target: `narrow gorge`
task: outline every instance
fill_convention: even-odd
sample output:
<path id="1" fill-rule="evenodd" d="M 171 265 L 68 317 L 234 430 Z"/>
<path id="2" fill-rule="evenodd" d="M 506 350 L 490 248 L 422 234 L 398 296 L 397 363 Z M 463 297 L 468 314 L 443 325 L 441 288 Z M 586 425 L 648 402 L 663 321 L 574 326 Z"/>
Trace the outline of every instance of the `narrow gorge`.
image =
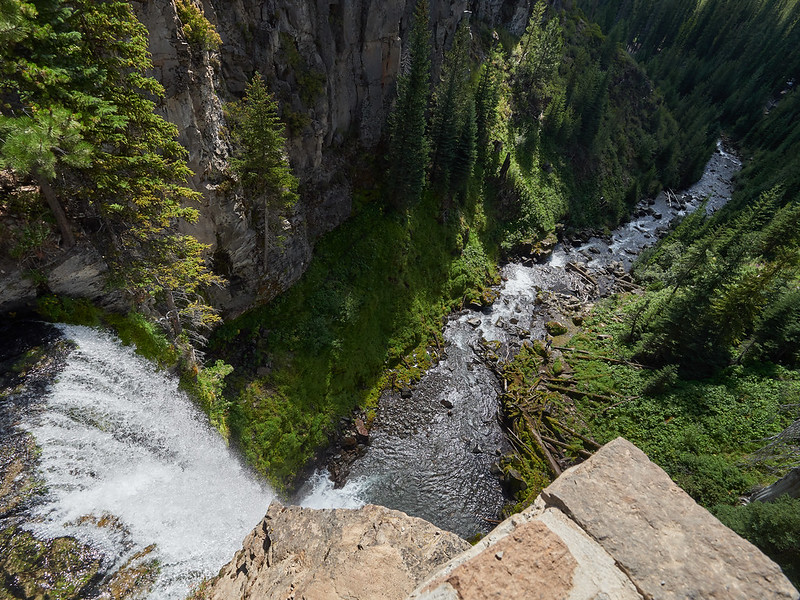
<path id="1" fill-rule="evenodd" d="M 800 3 L 795 0 L 554 1 L 546 0 L 350 0 L 266 2 L 199 0 L 9 0 L 0 8 L 0 598 L 206 599 L 271 598 L 462 600 L 469 598 L 797 598 L 800 579 L 800 492 L 796 484 L 800 432 L 800 129 Z"/>

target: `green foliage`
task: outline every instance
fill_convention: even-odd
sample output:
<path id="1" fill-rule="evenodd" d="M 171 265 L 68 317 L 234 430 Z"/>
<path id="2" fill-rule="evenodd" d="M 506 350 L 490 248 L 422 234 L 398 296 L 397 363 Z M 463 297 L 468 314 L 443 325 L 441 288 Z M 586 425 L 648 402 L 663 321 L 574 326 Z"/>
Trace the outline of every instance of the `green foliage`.
<path id="1" fill-rule="evenodd" d="M 470 85 L 471 74 L 469 55 L 470 29 L 468 19 L 462 19 L 454 38 L 452 46 L 445 56 L 442 68 L 441 80 L 434 91 L 434 106 L 431 119 L 432 158 L 430 175 L 432 186 L 446 200 L 443 207 L 445 212 L 449 209 L 447 200 L 455 194 L 464 192 L 475 161 L 477 128 L 475 120 L 475 106 Z"/>
<path id="2" fill-rule="evenodd" d="M 774 188 L 762 194 L 757 201 L 737 211 L 725 213 L 707 221 L 700 216 L 685 220 L 679 229 L 637 267 L 637 274 L 647 282 L 661 282 L 665 286 L 649 293 L 644 300 L 639 329 L 630 331 L 636 341 L 639 358 L 655 364 L 678 364 L 685 374 L 706 375 L 732 361 L 739 362 L 745 358 L 770 357 L 794 365 L 797 354 L 795 307 L 791 302 L 795 295 L 798 278 L 797 221 L 800 212 L 793 201 L 782 206 L 782 189 Z"/>
<path id="3" fill-rule="evenodd" d="M 71 167 L 87 167 L 92 157 L 92 146 L 83 139 L 82 126 L 66 108 L 56 106 L 43 110 L 35 106 L 30 108 L 32 116 L 6 117 L 0 116 L 0 138 L 2 142 L 0 149 L 0 167 L 10 168 L 19 173 L 34 173 L 52 180 L 56 174 L 56 164 L 59 159 Z"/>
<path id="4" fill-rule="evenodd" d="M 800 499 L 793 499 L 786 495 L 770 503 L 755 502 L 742 506 L 733 506 L 723 505 L 714 507 L 713 512 L 727 526 L 762 549 L 767 555 L 778 563 L 796 587 L 800 582 Z"/>
<path id="5" fill-rule="evenodd" d="M 387 156 L 389 167 L 386 179 L 388 193 L 395 208 L 402 209 L 419 201 L 424 187 L 429 154 L 429 142 L 426 132 L 426 114 L 430 93 L 430 59 L 431 49 L 428 0 L 417 0 L 410 37 L 407 66 L 397 78 L 397 100 L 387 122 L 388 138 Z"/>
<path id="6" fill-rule="evenodd" d="M 657 0 L 619 0 L 599 3 L 593 0 L 583 0 L 577 4 L 586 10 L 589 16 L 622 40 L 662 90 L 681 125 L 680 145 L 683 149 L 681 171 L 683 184 L 688 184 L 697 179 L 720 131 L 725 129 L 738 138 L 746 135 L 786 87 L 787 78 L 798 72 L 800 57 L 796 51 L 800 30 L 797 25 L 800 6 L 795 0 L 768 2 L 761 0 L 721 0 L 699 3 L 694 0 L 676 0 L 669 2 Z"/>
<path id="7" fill-rule="evenodd" d="M 274 222 L 297 202 L 297 180 L 292 174 L 286 153 L 286 140 L 283 126 L 278 115 L 277 103 L 269 92 L 260 74 L 256 73 L 245 89 L 245 95 L 241 101 L 227 104 L 227 113 L 231 127 L 231 135 L 236 148 L 230 164 L 246 193 L 263 205 L 264 220 L 263 224 L 264 238 L 264 267 L 266 268 L 272 239 L 271 230 L 275 228 Z"/>
<path id="8" fill-rule="evenodd" d="M 46 320 L 56 323 L 63 323 L 96 327 L 102 323 L 103 312 L 86 299 L 77 299 L 61 296 L 46 295 L 37 298 L 37 313 Z"/>
<path id="9" fill-rule="evenodd" d="M 216 360 L 214 364 L 202 367 L 196 374 L 184 373 L 181 379 L 181 385 L 200 405 L 209 418 L 210 422 L 227 440 L 230 434 L 228 423 L 230 404 L 224 396 L 225 378 L 233 372 L 233 367 L 221 360 Z"/>
<path id="10" fill-rule="evenodd" d="M 208 20 L 201 9 L 191 0 L 178 0 L 176 4 L 178 15 L 181 20 L 183 33 L 190 44 L 204 51 L 218 51 L 223 41 L 214 27 Z"/>
<path id="11" fill-rule="evenodd" d="M 134 345 L 137 353 L 152 361 L 156 362 L 162 368 L 174 366 L 179 360 L 178 348 L 166 337 L 164 330 L 139 313 L 130 312 L 126 315 L 110 314 L 105 314 L 102 321 L 112 327 L 124 345 Z"/>
<path id="12" fill-rule="evenodd" d="M 512 57 L 514 68 L 512 86 L 517 112 L 531 115 L 535 120 L 543 113 L 555 94 L 558 81 L 554 76 L 562 56 L 564 41 L 558 15 L 545 20 L 547 5 L 543 0 L 538 0 L 534 3 L 528 25 Z"/>
<path id="13" fill-rule="evenodd" d="M 442 226 L 437 221 L 439 199 L 427 193 L 402 219 L 384 213 L 377 202 L 364 203 L 359 213 L 319 242 L 312 263 L 300 282 L 269 306 L 258 308 L 220 327 L 211 339 L 209 351 L 235 365 L 236 371 L 228 377 L 228 397 L 232 402 L 229 423 L 232 435 L 252 463 L 279 485 L 288 485 L 323 443 L 334 424 L 357 407 L 372 407 L 381 389 L 391 381 L 386 369 L 395 369 L 394 381 L 415 378 L 436 352 L 434 339 L 441 334 L 441 315 L 459 306 L 494 276 L 494 257 L 482 242 L 485 222 L 480 203 L 469 203 L 462 213 L 463 223 L 455 219 Z"/>
<path id="14" fill-rule="evenodd" d="M 96 240 L 110 266 L 112 283 L 128 288 L 142 300 L 149 295 L 173 297 L 179 289 L 178 301 L 199 302 L 199 292 L 208 285 L 219 285 L 222 281 L 207 270 L 203 256 L 205 247 L 192 238 L 174 233 L 178 219 L 195 220 L 198 212 L 185 204 L 200 197 L 182 184 L 191 173 L 185 163 L 185 150 L 176 142 L 177 129 L 155 113 L 154 99 L 164 94 L 160 85 L 145 73 L 151 68 L 146 29 L 136 19 L 129 3 L 120 1 L 94 2 L 87 0 L 60 2 L 37 0 L 29 4 L 3 3 L 0 13 L 9 25 L 3 34 L 9 43 L 0 46 L 0 89 L 4 97 L 0 120 L 2 162 L 22 175 L 29 174 L 36 179 L 56 218 L 66 245 L 71 245 L 74 223 L 67 215 L 80 213 L 102 226 Z"/>
<path id="15" fill-rule="evenodd" d="M 651 370 L 597 359 L 571 361 L 578 389 L 603 395 L 613 392 L 627 399 L 610 408 L 587 397 L 577 403 L 594 439 L 604 442 L 622 435 L 639 446 L 697 501 L 708 507 L 720 504 L 734 504 L 755 485 L 771 476 L 744 459 L 763 444 L 763 440 L 782 431 L 793 419 L 783 409 L 788 399 L 800 392 L 800 380 L 796 373 L 771 365 L 756 365 L 729 368 L 703 380 L 683 380 L 678 377 L 674 366 Z M 630 316 L 636 313 L 639 298 L 625 297 L 599 305 L 586 323 L 584 331 L 569 343 L 595 357 L 604 356 L 629 359 L 635 349 L 626 342 Z"/>

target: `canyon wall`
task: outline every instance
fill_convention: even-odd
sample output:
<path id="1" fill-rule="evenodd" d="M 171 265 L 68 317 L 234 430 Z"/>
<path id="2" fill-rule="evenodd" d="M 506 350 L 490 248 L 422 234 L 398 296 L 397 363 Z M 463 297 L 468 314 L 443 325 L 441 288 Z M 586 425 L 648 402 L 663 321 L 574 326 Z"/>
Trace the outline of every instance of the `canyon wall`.
<path id="1" fill-rule="evenodd" d="M 212 247 L 215 269 L 231 281 L 227 290 L 220 291 L 215 301 L 229 314 L 239 313 L 257 301 L 265 301 L 292 285 L 307 268 L 315 240 L 341 223 L 350 215 L 354 182 L 360 171 L 383 168 L 367 159 L 379 144 L 404 52 L 403 44 L 415 4 L 414 0 L 296 0 L 292 2 L 237 0 L 233 1 L 203 0 L 202 9 L 224 40 L 219 52 L 210 53 L 194 49 L 185 39 L 174 1 L 152 0 L 138 5 L 137 14 L 148 29 L 155 76 L 166 88 L 166 97 L 160 108 L 166 118 L 179 127 L 181 143 L 189 150 L 189 163 L 195 175 L 191 185 L 205 195 L 199 222 L 184 229 Z M 262 226 L 256 209 L 225 182 L 229 147 L 225 131 L 223 103 L 240 97 L 254 72 L 260 72 L 281 105 L 282 117 L 288 128 L 290 164 L 300 181 L 301 201 L 283 221 L 283 242 L 273 251 L 268 265 L 262 264 Z M 502 26 L 521 35 L 530 10 L 524 0 L 496 0 L 492 2 L 432 0 L 431 5 L 435 70 L 460 20 L 466 15 L 484 27 Z"/>
<path id="2" fill-rule="evenodd" d="M 349 218 L 355 182 L 365 178 L 369 186 L 383 166 L 373 160 L 394 95 L 415 0 L 265 0 L 194 0 L 220 34 L 223 43 L 217 52 L 193 47 L 186 39 L 175 0 L 147 0 L 133 3 L 136 15 L 148 30 L 154 77 L 165 87 L 165 97 L 158 102 L 157 110 L 178 127 L 180 143 L 188 150 L 188 163 L 194 174 L 189 185 L 203 194 L 198 223 L 181 225 L 182 230 L 209 244 L 214 270 L 230 281 L 226 289 L 213 291 L 212 301 L 228 316 L 238 314 L 255 304 L 269 300 L 292 285 L 307 268 L 316 239 Z M 261 74 L 278 100 L 287 127 L 290 164 L 300 182 L 300 201 L 280 223 L 282 241 L 271 251 L 268 265 L 263 260 L 263 218 L 252 200 L 240 194 L 227 173 L 230 150 L 223 105 L 242 96 L 245 86 L 256 71 Z M 124 310 L 129 302 L 122 294 L 109 294 L 105 286 L 107 267 L 89 239 L 82 237 L 71 251 L 55 251 L 42 262 L 37 281 L 9 257 L 0 257 L 0 272 L 6 284 L 0 292 L 0 313 L 30 306 L 42 291 L 87 298 L 113 309 Z M 477 34 L 500 26 L 517 35 L 523 32 L 531 8 L 526 0 L 430 0 L 434 74 L 461 18 L 469 17 Z M 62 271 L 73 272 L 77 263 L 81 276 L 64 280 Z"/>

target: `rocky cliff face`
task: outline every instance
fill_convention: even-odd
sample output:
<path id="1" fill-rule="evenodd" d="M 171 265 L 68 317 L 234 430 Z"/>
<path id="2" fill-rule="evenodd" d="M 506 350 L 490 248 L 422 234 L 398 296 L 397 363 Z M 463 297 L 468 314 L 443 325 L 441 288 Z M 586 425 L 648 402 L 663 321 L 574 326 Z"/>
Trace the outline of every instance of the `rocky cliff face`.
<path id="1" fill-rule="evenodd" d="M 202 0 L 203 9 L 224 40 L 219 53 L 210 55 L 191 48 L 185 39 L 173 0 L 154 0 L 138 5 L 138 16 L 148 28 L 156 78 L 166 87 L 166 98 L 161 108 L 165 116 L 179 127 L 181 143 L 189 150 L 189 163 L 195 174 L 193 186 L 205 195 L 200 222 L 185 229 L 212 246 L 216 268 L 232 282 L 216 301 L 229 313 L 238 313 L 257 300 L 265 300 L 288 288 L 303 273 L 311 256 L 314 240 L 343 222 L 350 215 L 352 195 L 351 175 L 361 167 L 359 158 L 376 147 L 391 103 L 404 49 L 403 42 L 415 4 L 414 0 L 296 0 L 291 2 L 240 0 Z M 247 199 L 221 189 L 229 151 L 224 130 L 223 100 L 239 97 L 255 71 L 261 73 L 282 105 L 283 120 L 288 124 L 290 161 L 301 182 L 301 202 L 283 224 L 285 240 L 266 267 L 261 262 L 259 222 L 248 208 Z M 435 64 L 467 10 L 488 27 L 503 25 L 518 35 L 524 30 L 530 6 L 523 0 L 495 0 L 491 2 L 461 0 L 431 1 Z"/>
<path id="2" fill-rule="evenodd" d="M 134 3 L 137 16 L 148 29 L 155 76 L 167 92 L 158 109 L 178 127 L 180 142 L 187 148 L 189 165 L 195 174 L 190 185 L 204 194 L 199 223 L 182 225 L 183 230 L 210 245 L 215 269 L 231 283 L 213 299 L 227 315 L 235 314 L 290 287 L 307 268 L 315 240 L 350 216 L 354 173 L 375 166 L 361 160 L 376 148 L 393 96 L 415 0 L 263 0 L 196 0 L 224 40 L 219 52 L 208 53 L 191 46 L 186 40 L 174 0 L 150 0 Z M 240 97 L 248 80 L 258 70 L 281 103 L 283 120 L 288 124 L 290 162 L 301 183 L 301 201 L 282 223 L 284 242 L 272 252 L 269 265 L 262 264 L 263 231 L 255 207 L 225 184 L 230 147 L 225 133 L 224 102 Z M 3 274 L 11 283 L 0 297 L 0 312 L 31 303 L 40 287 L 121 307 L 125 301 L 96 293 L 103 288 L 105 265 L 90 245 L 82 244 L 67 255 L 55 254 L 41 270 L 44 277 L 81 253 L 80 262 L 93 265 L 95 273 L 91 279 L 64 286 L 54 280 L 34 283 L 25 279 L 23 269 L 2 263 Z M 527 0 L 431 0 L 435 69 L 465 11 L 473 12 L 472 20 L 488 27 L 502 26 L 519 35 L 524 30 L 530 9 Z"/>
<path id="3" fill-rule="evenodd" d="M 214 584 L 206 589 L 204 596 L 210 600 L 273 598 L 304 598 L 320 600 L 341 600 L 366 597 L 384 600 L 403 600 L 426 575 L 434 569 L 468 548 L 469 544 L 451 533 L 444 532 L 427 522 L 386 508 L 369 505 L 359 510 L 316 510 L 272 504 L 263 520 L 246 539 L 242 550 L 221 571 Z"/>
<path id="4" fill-rule="evenodd" d="M 472 548 L 424 522 L 380 507 L 369 506 L 360 510 L 316 511 L 309 509 L 271 507 L 264 521 L 245 541 L 243 548 L 206 589 L 206 597 L 221 600 L 264 597 L 301 597 L 309 600 L 405 598 L 407 582 L 424 579 L 407 600 L 525 600 L 676 599 L 696 598 L 728 600 L 769 599 L 798 600 L 800 596 L 775 564 L 750 543 L 742 539 L 697 504 L 635 446 L 620 438 L 610 443 L 585 462 L 564 472 L 527 510 L 506 520 Z M 461 547 L 466 549 L 432 573 L 433 569 Z"/>

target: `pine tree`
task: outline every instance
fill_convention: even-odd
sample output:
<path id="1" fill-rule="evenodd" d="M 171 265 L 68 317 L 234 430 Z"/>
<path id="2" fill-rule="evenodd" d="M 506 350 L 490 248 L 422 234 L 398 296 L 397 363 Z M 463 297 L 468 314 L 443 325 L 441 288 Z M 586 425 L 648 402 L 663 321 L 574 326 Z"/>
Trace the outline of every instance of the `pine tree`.
<path id="1" fill-rule="evenodd" d="M 513 78 L 513 88 L 514 96 L 521 112 L 529 112 L 534 115 L 542 113 L 551 94 L 549 88 L 552 84 L 552 78 L 556 71 L 563 51 L 563 40 L 561 28 L 557 18 L 553 18 L 545 21 L 546 4 L 545 0 L 537 0 L 534 4 L 527 28 L 521 39 L 515 54 L 516 62 Z"/>
<path id="2" fill-rule="evenodd" d="M 451 49 L 446 54 L 443 65 L 441 79 L 434 93 L 434 107 L 431 126 L 431 138 L 434 150 L 431 168 L 431 179 L 433 186 L 442 194 L 446 206 L 453 191 L 451 179 L 458 160 L 460 138 L 465 129 L 472 126 L 467 123 L 469 106 L 472 95 L 469 89 L 470 68 L 469 59 L 469 50 L 470 32 L 468 20 L 463 18 L 456 32 Z M 457 166 L 463 173 L 466 165 Z M 474 121 L 474 107 L 473 105 L 472 117 Z"/>
<path id="3" fill-rule="evenodd" d="M 498 57 L 493 53 L 482 67 L 481 76 L 475 97 L 476 143 L 476 164 L 481 169 L 486 169 L 488 164 L 490 136 L 497 117 L 497 106 L 499 99 L 499 82 L 500 74 L 495 63 Z"/>
<path id="4" fill-rule="evenodd" d="M 264 215 L 264 270 L 267 268 L 272 237 L 270 229 L 276 217 L 297 202 L 297 179 L 292 175 L 286 154 L 286 142 L 283 125 L 278 115 L 278 105 L 269 92 L 260 74 L 256 73 L 246 88 L 243 100 L 228 104 L 228 115 L 230 119 L 232 136 L 236 149 L 230 163 L 245 191 L 263 205 Z"/>
<path id="5" fill-rule="evenodd" d="M 411 30 L 405 70 L 399 75 L 397 83 L 397 100 L 388 122 L 388 150 L 389 170 L 387 176 L 387 184 L 392 201 L 396 208 L 403 208 L 419 200 L 424 186 L 429 154 L 429 143 L 426 133 L 426 115 L 430 92 L 430 61 L 431 47 L 428 0 L 418 0 Z"/>
<path id="6" fill-rule="evenodd" d="M 475 164 L 477 151 L 476 147 L 477 141 L 477 125 L 475 115 L 475 101 L 469 97 L 461 128 L 461 132 L 457 143 L 451 170 L 450 183 L 450 190 L 454 196 L 465 196 L 468 182 L 473 172 L 473 168 Z"/>
<path id="7" fill-rule="evenodd" d="M 136 19 L 128 1 L 71 0 L 69 4 L 55 0 L 33 0 L 29 3 L 0 1 L 0 90 L 3 94 L 1 160 L 20 174 L 34 176 L 53 211 L 68 246 L 75 219 L 69 220 L 59 201 L 69 197 L 71 206 L 103 224 L 97 237 L 111 269 L 111 283 L 130 290 L 140 300 L 152 295 L 162 298 L 172 312 L 173 334 L 181 333 L 181 318 L 203 327 L 216 318 L 199 294 L 205 287 L 223 282 L 205 267 L 205 247 L 192 237 L 176 234 L 178 220 L 194 221 L 199 213 L 187 204 L 200 196 L 184 185 L 191 172 L 185 162 L 186 152 L 177 141 L 177 128 L 156 114 L 153 99 L 163 95 L 163 87 L 145 73 L 152 67 L 148 51 L 147 29 Z"/>

